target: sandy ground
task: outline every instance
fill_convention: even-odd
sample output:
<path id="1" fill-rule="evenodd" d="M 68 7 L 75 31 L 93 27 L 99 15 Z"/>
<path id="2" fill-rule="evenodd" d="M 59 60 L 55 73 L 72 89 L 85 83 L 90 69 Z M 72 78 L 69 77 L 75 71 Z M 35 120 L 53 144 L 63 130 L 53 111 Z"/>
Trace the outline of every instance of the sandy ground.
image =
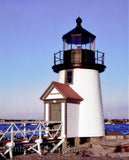
<path id="1" fill-rule="evenodd" d="M 48 152 L 50 148 L 46 147 L 48 146 L 42 148 L 41 151 L 42 151 L 42 155 L 41 156 L 33 151 L 27 151 L 27 154 L 25 155 L 23 154 L 25 148 L 24 147 L 13 150 L 14 152 L 13 156 L 14 154 L 13 160 L 129 160 L 129 150 L 124 150 L 124 153 L 123 150 L 124 148 L 120 148 L 123 149 L 120 151 L 114 151 L 115 148 L 120 145 L 121 147 L 125 147 L 127 149 L 129 149 L 129 139 L 118 140 L 112 139 L 108 140 L 104 138 L 105 139 L 99 138 L 94 138 L 96 139 L 91 139 L 91 141 L 84 144 L 85 145 L 80 145 L 77 147 L 67 147 L 67 151 L 65 147 L 64 150 L 58 150 L 57 153 L 52 153 Z M 6 160 L 0 156 L 0 160 Z M 61 151 L 64 153 L 65 154 L 61 154 Z M 18 153 L 22 155 L 17 155 Z M 96 157 L 99 156 L 102 155 L 101 157 Z M 107 147 L 105 150 L 104 147 Z M 107 154 L 110 153 L 112 154 Z M 10 155 L 5 155 L 8 156 Z M 122 157 L 124 158 L 119 158 Z M 112 157 L 109 157 L 110 156 Z M 115 158 L 112 158 L 113 157 Z"/>
<path id="2" fill-rule="evenodd" d="M 128 158 L 119 158 L 115 157 L 117 158 L 105 157 L 89 157 L 88 155 L 78 154 L 80 155 L 72 154 L 66 154 L 62 155 L 57 153 L 47 153 L 49 154 L 39 156 L 38 154 L 34 153 L 26 155 L 15 156 L 13 159 L 14 160 L 129 160 L 129 156 Z"/>

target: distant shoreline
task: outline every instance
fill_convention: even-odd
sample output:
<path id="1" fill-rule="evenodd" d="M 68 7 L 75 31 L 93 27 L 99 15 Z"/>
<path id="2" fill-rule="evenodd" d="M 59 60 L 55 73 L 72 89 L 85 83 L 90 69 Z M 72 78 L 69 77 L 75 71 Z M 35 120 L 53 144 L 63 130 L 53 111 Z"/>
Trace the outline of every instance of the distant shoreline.
<path id="1" fill-rule="evenodd" d="M 0 122 L 11 122 L 9 121 L 13 122 L 17 122 L 20 121 L 20 122 L 24 121 L 28 121 L 32 122 L 33 121 L 42 121 L 44 120 L 32 119 L 27 119 L 29 120 L 25 119 L 0 119 Z M 129 123 L 129 119 L 104 119 L 105 124 L 106 123 L 108 122 L 115 123 Z"/>

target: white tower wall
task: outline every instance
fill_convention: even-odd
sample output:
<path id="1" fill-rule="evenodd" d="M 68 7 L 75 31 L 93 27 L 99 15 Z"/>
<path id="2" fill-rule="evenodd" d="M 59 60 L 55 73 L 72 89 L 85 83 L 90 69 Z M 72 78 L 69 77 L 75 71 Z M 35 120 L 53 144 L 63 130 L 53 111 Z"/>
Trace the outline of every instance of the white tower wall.
<path id="1" fill-rule="evenodd" d="M 78 136 L 81 137 L 90 137 L 103 136 L 105 135 L 104 130 L 103 108 L 102 103 L 101 91 L 100 82 L 99 73 L 97 70 L 87 69 L 82 69 L 76 68 L 74 69 L 73 70 L 73 84 L 69 85 L 84 99 L 80 104 L 79 111 L 79 119 L 78 117 L 79 125 L 79 131 Z M 65 83 L 65 70 L 61 70 L 63 71 L 59 71 L 58 78 L 58 82 L 63 83 Z"/>

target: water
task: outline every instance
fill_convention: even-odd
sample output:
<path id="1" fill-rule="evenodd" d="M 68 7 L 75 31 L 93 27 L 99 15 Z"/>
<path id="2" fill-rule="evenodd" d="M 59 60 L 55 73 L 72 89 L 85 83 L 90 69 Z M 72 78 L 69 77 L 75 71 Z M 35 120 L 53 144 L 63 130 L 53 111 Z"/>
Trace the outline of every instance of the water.
<path id="1" fill-rule="evenodd" d="M 105 124 L 105 129 L 109 131 L 119 131 L 124 135 L 128 134 L 129 132 L 129 124 L 121 123 L 116 123 L 112 124 Z M 9 126 L 9 124 L 0 124 L 0 131 L 3 132 L 1 131 L 5 132 Z M 36 129 L 37 125 L 34 125 L 30 123 L 29 125 L 28 123 L 26 127 L 31 130 L 32 130 Z M 38 135 L 38 132 L 36 132 L 35 135 Z M 22 124 L 17 124 L 17 126 L 21 125 Z M 23 127 L 21 127 L 21 130 L 23 130 Z M 16 130 L 15 127 L 14 130 Z"/>
<path id="2" fill-rule="evenodd" d="M 129 132 L 129 124 L 121 123 L 116 123 L 112 124 L 105 124 L 105 129 L 109 131 L 119 131 L 124 135 L 128 134 Z"/>
<path id="3" fill-rule="evenodd" d="M 0 130 L 2 130 L 4 132 L 7 130 L 10 125 L 11 124 L 0 124 Z M 33 130 L 36 129 L 37 125 L 36 124 L 34 125 L 30 123 L 28 124 L 26 124 L 26 128 L 31 129 L 29 130 Z M 21 123 L 15 125 L 19 128 L 21 125 Z M 24 130 L 22 129 L 24 128 L 22 124 L 21 130 Z M 16 130 L 16 127 L 14 127 L 14 130 Z M 9 131 L 11 130 L 10 128 Z"/>
<path id="4" fill-rule="evenodd" d="M 26 134 L 27 136 L 31 136 L 32 134 L 31 130 L 32 131 L 35 130 L 37 128 L 37 124 L 33 124 L 29 123 L 30 124 L 26 124 L 26 128 L 27 132 Z M 1 134 L 6 131 L 7 131 L 8 128 L 9 128 L 10 124 L 6 124 L 2 123 L 4 124 L 0 124 L 0 134 Z M 15 125 L 19 128 L 19 129 L 23 131 L 24 127 L 23 124 L 21 127 L 21 123 L 19 123 Z M 22 136 L 21 133 L 16 133 L 16 136 L 19 138 Z M 6 138 L 10 138 L 11 135 L 10 134 L 6 134 L 5 137 Z M 39 133 L 37 130 L 34 134 L 34 136 L 37 136 Z M 13 129 L 14 131 L 18 129 L 14 126 Z M 42 132 L 42 136 L 44 134 L 43 130 Z M 10 132 L 11 130 L 10 128 L 8 131 Z M 41 128 L 43 128 L 42 126 Z"/>

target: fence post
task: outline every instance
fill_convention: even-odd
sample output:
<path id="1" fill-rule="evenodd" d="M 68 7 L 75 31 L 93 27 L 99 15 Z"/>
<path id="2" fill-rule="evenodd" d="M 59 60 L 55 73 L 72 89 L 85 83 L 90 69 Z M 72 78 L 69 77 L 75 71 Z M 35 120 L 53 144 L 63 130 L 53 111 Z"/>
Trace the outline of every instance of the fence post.
<path id="1" fill-rule="evenodd" d="M 11 142 L 7 143 L 7 145 L 9 149 L 8 148 L 9 151 L 9 155 L 11 160 L 13 157 L 13 150 L 12 150 L 15 145 L 15 143 L 13 141 L 13 131 L 14 123 L 11 123 Z"/>
<path id="2" fill-rule="evenodd" d="M 26 137 L 26 123 L 24 121 L 24 137 Z"/>
<path id="3" fill-rule="evenodd" d="M 97 51 L 97 65 L 98 63 L 98 49 Z"/>
<path id="4" fill-rule="evenodd" d="M 11 143 L 13 143 L 13 128 L 14 124 L 12 122 L 11 124 Z"/>
<path id="5" fill-rule="evenodd" d="M 54 52 L 54 65 L 56 65 L 55 54 Z"/>
<path id="6" fill-rule="evenodd" d="M 61 63 L 61 50 L 59 55 L 60 65 Z"/>
<path id="7" fill-rule="evenodd" d="M 104 66 L 104 52 L 103 55 L 102 63 Z"/>
<path id="8" fill-rule="evenodd" d="M 39 131 L 39 138 L 41 141 L 42 138 L 42 134 L 41 136 L 42 131 L 41 128 L 41 124 L 40 122 Z"/>

